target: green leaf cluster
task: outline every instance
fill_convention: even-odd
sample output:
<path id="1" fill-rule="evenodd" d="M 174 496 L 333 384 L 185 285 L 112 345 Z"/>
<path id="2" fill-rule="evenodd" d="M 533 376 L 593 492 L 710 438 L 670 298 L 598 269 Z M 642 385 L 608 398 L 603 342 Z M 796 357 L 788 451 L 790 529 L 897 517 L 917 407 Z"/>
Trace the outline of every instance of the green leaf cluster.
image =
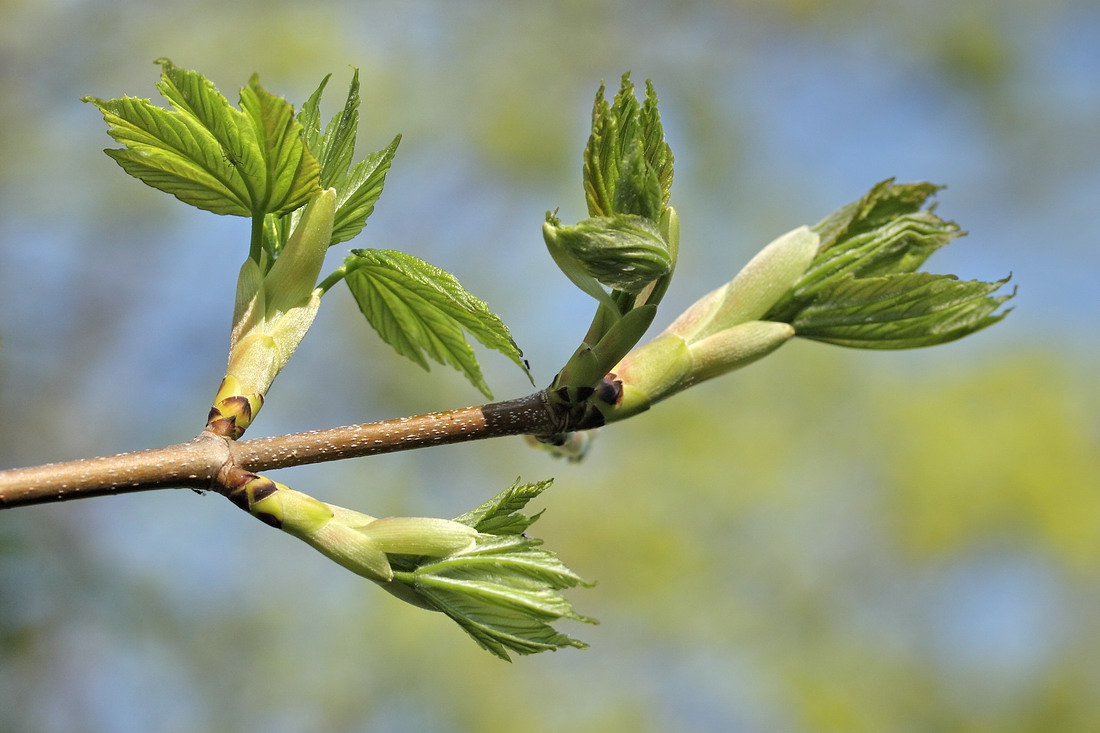
<path id="1" fill-rule="evenodd" d="M 353 164 L 353 160 L 359 123 L 360 90 L 358 70 L 355 69 L 343 110 L 331 118 L 322 132 L 319 107 L 323 93 L 331 75 L 327 75 L 304 105 L 298 117 L 303 129 L 303 138 L 308 148 L 315 154 L 320 165 L 319 181 L 322 188 L 334 187 L 338 193 L 330 246 L 352 239 L 360 233 L 379 199 L 401 137 L 397 135 L 390 144 Z M 275 226 L 273 249 L 278 252 L 297 220 L 297 213 Z"/>
<path id="2" fill-rule="evenodd" d="M 112 100 L 84 97 L 102 111 L 110 135 L 125 147 L 105 150 L 126 172 L 184 202 L 215 213 L 253 217 L 249 254 L 252 291 L 274 267 L 301 221 L 305 203 L 320 190 L 335 189 L 336 201 L 328 247 L 359 235 L 379 198 L 402 136 L 396 136 L 389 145 L 353 163 L 359 122 L 360 92 L 358 69 L 354 73 L 343 108 L 322 127 L 320 103 L 331 75 L 325 77 L 296 115 L 288 101 L 264 91 L 255 75 L 240 93 L 240 109 L 233 108 L 206 77 L 160 58 L 162 73 L 157 88 L 173 109 L 163 109 L 146 100 L 127 97 Z M 520 352 L 503 323 L 480 300 L 465 290 L 452 275 L 407 254 L 380 250 L 355 250 L 341 267 L 317 283 L 313 268 L 294 269 L 298 280 L 311 276 L 310 282 L 289 283 L 297 291 L 305 288 L 323 295 L 345 277 L 361 311 L 388 344 L 426 369 L 428 357 L 459 369 L 483 394 L 491 395 L 464 332 L 507 356 L 526 371 Z"/>
<path id="3" fill-rule="evenodd" d="M 558 267 L 579 287 L 606 306 L 616 305 L 623 314 L 636 304 L 636 296 L 653 283 L 667 280 L 675 265 L 678 244 L 669 227 L 673 215 L 668 208 L 673 172 L 673 156 L 664 136 L 653 85 L 647 81 L 645 100 L 640 104 L 628 74 L 624 74 L 618 94 L 611 105 L 607 102 L 603 85 L 598 90 L 593 110 L 591 134 L 583 154 L 583 185 L 590 217 L 573 226 L 562 226 L 556 216 L 548 213 L 543 235 Z M 654 297 L 646 297 L 645 302 L 657 302 L 664 288 Z M 610 298 L 597 283 L 612 288 Z"/>
<path id="4" fill-rule="evenodd" d="M 393 578 L 415 594 L 415 602 L 444 613 L 454 620 L 481 646 L 501 659 L 510 660 L 509 652 L 523 655 L 569 647 L 584 648 L 588 645 L 555 630 L 550 624 L 563 618 L 593 624 L 596 620 L 577 614 L 559 591 L 572 587 L 591 585 L 567 567 L 551 552 L 541 547 L 541 541 L 523 534 L 542 513 L 529 516 L 520 513 L 526 504 L 550 486 L 551 480 L 527 484 L 516 483 L 480 506 L 454 520 L 472 527 L 479 532 L 474 548 L 442 558 L 390 558 L 394 568 Z"/>
<path id="5" fill-rule="evenodd" d="M 100 109 L 112 138 L 126 147 L 104 151 L 129 174 L 196 207 L 219 214 L 260 217 L 270 213 L 285 213 L 301 206 L 319 189 L 319 164 L 302 139 L 302 129 L 290 104 L 263 89 L 256 74 L 240 92 L 240 110 L 233 108 L 204 75 L 176 67 L 167 59 L 158 59 L 163 71 L 157 87 L 173 110 L 157 107 L 148 100 L 129 97 L 105 100 L 89 96 L 82 99 Z"/>
<path id="6" fill-rule="evenodd" d="M 636 215 L 658 222 L 669 200 L 673 174 L 673 155 L 665 139 L 658 109 L 658 101 L 652 83 L 647 81 L 644 102 L 639 104 L 628 73 L 623 75 L 619 91 L 610 106 L 605 97 L 605 88 L 602 84 L 597 93 L 592 115 L 592 131 L 584 153 L 583 180 L 589 214 L 593 217 L 609 217 L 619 214 Z"/>
<path id="7" fill-rule="evenodd" d="M 652 321 L 674 272 L 679 246 L 679 224 L 675 211 L 668 205 L 673 175 L 673 155 L 665 139 L 653 85 L 647 81 L 644 101 L 639 102 L 628 73 L 623 75 L 619 92 L 609 105 L 603 85 L 598 89 L 593 109 L 591 134 L 583 154 L 582 176 L 589 217 L 572 226 L 563 226 L 555 215 L 548 212 L 543 231 L 549 252 L 560 269 L 579 288 L 600 303 L 590 327 L 579 348 L 555 378 L 553 399 L 570 403 L 582 397 L 639 341 Z M 566 436 L 539 436 L 552 444 L 561 442 Z"/>
<path id="8" fill-rule="evenodd" d="M 764 319 L 791 323 L 798 336 L 849 347 L 880 349 L 897 349 L 929 346 L 957 339 L 1000 321 L 1008 312 L 996 312 L 1012 295 L 993 295 L 1009 278 L 994 282 L 960 281 L 954 276 L 916 272 L 934 252 L 963 234 L 955 223 L 941 219 L 926 202 L 940 188 L 929 183 L 897 184 L 891 179 L 877 184 L 866 196 L 839 209 L 812 228 L 822 240 L 815 258 L 791 291 L 768 312 Z"/>

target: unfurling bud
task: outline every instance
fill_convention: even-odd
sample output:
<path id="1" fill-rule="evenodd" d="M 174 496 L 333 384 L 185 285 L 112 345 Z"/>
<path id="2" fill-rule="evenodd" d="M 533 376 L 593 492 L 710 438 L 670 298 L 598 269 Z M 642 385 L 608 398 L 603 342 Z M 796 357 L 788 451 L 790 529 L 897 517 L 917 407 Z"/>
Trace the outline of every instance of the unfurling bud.
<path id="1" fill-rule="evenodd" d="M 549 215 L 543 226 L 544 239 L 554 261 L 566 276 L 583 291 L 605 304 L 612 303 L 600 283 L 618 291 L 635 294 L 671 271 L 674 265 L 674 256 L 656 224 L 650 220 L 636 215 L 617 215 L 609 217 L 592 217 L 572 226 L 560 226 L 555 217 Z"/>
<path id="2" fill-rule="evenodd" d="M 595 624 L 594 620 L 577 614 L 559 591 L 587 583 L 525 532 L 540 515 L 526 516 L 520 510 L 552 483 L 517 484 L 455 520 L 435 518 L 377 518 L 339 506 L 327 504 L 263 476 L 236 469 L 227 481 L 233 487 L 226 496 L 261 520 L 300 539 L 340 565 L 372 581 L 400 599 L 418 607 L 442 612 L 452 618 L 484 648 L 506 660 L 511 652 L 527 654 L 567 647 L 585 648 L 585 644 L 556 631 L 550 624 L 562 618 Z"/>
<path id="3" fill-rule="evenodd" d="M 580 222 L 574 226 L 556 226 L 549 222 L 544 225 L 544 237 L 555 259 L 560 253 L 574 261 L 599 282 L 616 290 L 634 293 L 671 270 L 672 258 L 657 226 L 650 219 L 633 215 L 617 215 L 612 217 L 593 217 Z"/>
<path id="4" fill-rule="evenodd" d="M 596 398 L 593 403 L 609 423 L 645 410 L 658 401 L 700 382 L 744 366 L 774 351 L 795 334 L 790 324 L 757 320 L 791 290 L 810 264 L 819 246 L 819 236 L 806 227 L 800 227 L 776 239 L 755 256 L 733 280 L 697 301 L 656 338 L 626 355 L 611 371 L 607 378 L 616 384 L 614 404 Z"/>
<path id="5" fill-rule="evenodd" d="M 730 282 L 700 299 L 672 323 L 666 331 L 679 335 L 687 341 L 696 341 L 745 322 L 759 319 L 796 284 L 814 258 L 819 245 L 819 236 L 804 225 L 777 238 L 758 253 Z"/>

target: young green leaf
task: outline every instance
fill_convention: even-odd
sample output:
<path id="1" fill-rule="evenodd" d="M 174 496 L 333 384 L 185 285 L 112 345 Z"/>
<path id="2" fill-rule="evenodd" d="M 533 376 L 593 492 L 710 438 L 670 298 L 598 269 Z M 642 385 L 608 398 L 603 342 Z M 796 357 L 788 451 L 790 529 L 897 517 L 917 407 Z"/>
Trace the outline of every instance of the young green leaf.
<path id="1" fill-rule="evenodd" d="M 930 208 L 924 208 L 929 198 L 941 187 L 926 183 L 895 184 L 891 178 L 876 185 L 864 197 L 839 209 L 811 229 L 822 239 L 812 263 L 791 290 L 763 318 L 792 324 L 799 336 L 857 348 L 897 349 L 933 345 L 957 339 L 995 323 L 1005 316 L 994 311 L 1013 295 L 992 296 L 1008 279 L 996 282 L 960 282 L 953 276 L 915 272 L 934 252 L 963 234 L 956 223 L 943 220 Z"/>
<path id="2" fill-rule="evenodd" d="M 592 115 L 592 130 L 583 154 L 582 177 L 590 216 L 609 216 L 614 213 L 612 202 L 615 184 L 618 174 L 619 157 L 618 128 L 605 97 L 605 88 L 602 83 L 597 92 Z"/>
<path id="3" fill-rule="evenodd" d="M 635 88 L 628 72 L 623 74 L 620 80 L 620 88 L 613 101 L 610 112 L 617 128 L 617 148 L 613 151 L 620 162 L 627 157 L 639 137 L 640 129 L 638 116 L 640 108 L 635 93 Z"/>
<path id="4" fill-rule="evenodd" d="M 903 273 L 877 277 L 844 279 L 821 293 L 815 302 L 804 309 L 791 324 L 799 336 L 844 346 L 879 349 L 901 349 L 928 346 L 952 341 L 987 327 L 1003 319 L 1008 311 L 998 314 L 993 313 L 1013 295 L 992 296 L 1008 279 L 990 283 L 978 281 L 959 282 L 954 276 L 923 273 Z"/>
<path id="5" fill-rule="evenodd" d="M 320 126 L 320 102 L 324 91 L 332 75 L 330 73 L 323 78 L 317 88 L 302 106 L 298 113 L 298 119 L 303 128 L 303 137 L 308 148 L 318 157 L 317 152 L 320 146 L 321 133 Z"/>
<path id="6" fill-rule="evenodd" d="M 338 198 L 336 215 L 331 243 L 334 244 L 352 239 L 362 230 L 368 217 L 373 213 L 374 207 L 382 192 L 386 177 L 402 136 L 398 134 L 387 147 L 368 156 L 354 165 L 341 180 Z"/>
<path id="7" fill-rule="evenodd" d="M 923 264 L 933 252 L 962 235 L 957 224 L 943 220 L 930 211 L 919 211 L 898 215 L 869 229 L 865 228 L 844 238 L 819 247 L 817 255 L 793 291 L 795 299 L 804 300 L 829 284 L 847 276 L 862 278 L 895 273 L 913 272 Z"/>
<path id="8" fill-rule="evenodd" d="M 480 343 L 505 355 L 526 371 L 520 351 L 502 322 L 483 302 L 465 290 L 452 275 L 417 258 L 396 250 L 352 250 L 345 263 L 345 279 L 363 314 L 386 343 L 424 368 L 429 369 L 427 357 L 460 370 L 487 398 L 492 395 L 483 378 L 474 352 L 464 335 L 464 331 L 475 337 Z"/>
<path id="9" fill-rule="evenodd" d="M 302 128 L 295 116 L 293 107 L 284 99 L 268 92 L 260 85 L 258 75 L 254 74 L 240 94 L 240 105 L 255 133 L 255 148 L 261 156 L 262 174 L 258 182 L 262 182 L 263 187 L 253 186 L 257 193 L 253 202 L 253 214 L 257 216 L 268 213 L 283 214 L 299 208 L 319 189 L 319 163 L 306 147 L 302 135 Z"/>
<path id="10" fill-rule="evenodd" d="M 346 175 L 354 154 L 359 119 L 358 110 L 360 104 L 358 70 L 355 69 L 343 110 L 329 121 L 322 138 L 314 140 L 307 139 L 321 166 L 321 181 L 323 186 L 333 185 L 339 191 L 342 180 Z M 323 84 L 318 93 L 323 90 Z"/>
<path id="11" fill-rule="evenodd" d="M 588 623 L 596 623 L 594 619 L 579 615 L 559 591 L 579 585 L 590 585 L 568 568 L 551 552 L 540 547 L 541 541 L 519 534 L 479 535 L 475 549 L 455 554 L 437 561 L 428 560 L 410 570 L 402 570 L 394 563 L 393 581 L 409 587 L 424 605 L 443 612 L 459 624 L 479 645 L 499 658 L 510 661 L 509 652 L 525 655 L 568 647 L 587 648 L 586 644 L 555 630 L 550 624 L 563 618 Z"/>
<path id="12" fill-rule="evenodd" d="M 234 109 L 206 77 L 196 72 L 175 67 L 166 59 L 159 59 L 163 74 L 156 86 L 175 111 L 158 108 L 146 100 L 127 97 L 111 100 L 83 97 L 99 108 L 109 126 L 108 133 L 125 148 L 105 150 L 128 173 L 184 202 L 215 213 L 250 216 L 287 212 L 303 205 L 318 188 L 319 166 L 302 141 L 302 130 L 289 103 L 264 91 L 255 75 L 241 92 L 241 110 Z"/>
<path id="13" fill-rule="evenodd" d="M 542 512 L 529 516 L 520 513 L 526 504 L 550 487 L 554 481 L 550 479 L 534 483 L 520 484 L 518 480 L 509 488 L 472 510 L 456 518 L 455 521 L 471 526 L 479 532 L 487 534 L 506 535 L 516 535 L 521 534 L 538 519 Z"/>
<path id="14" fill-rule="evenodd" d="M 926 182 L 899 184 L 892 178 L 878 183 L 863 197 L 838 209 L 813 227 L 822 239 L 821 252 L 825 252 L 847 240 L 866 232 L 871 231 L 900 217 L 920 211 L 934 194 L 944 187 Z"/>
<path id="15" fill-rule="evenodd" d="M 330 76 L 325 78 L 303 106 L 298 118 L 305 129 L 304 137 L 307 145 L 321 163 L 320 181 L 323 187 L 331 186 L 337 189 L 337 208 L 331 245 L 350 240 L 359 234 L 382 192 L 386 177 L 401 139 L 400 134 L 387 146 L 352 165 L 359 118 L 358 110 L 360 103 L 358 70 L 355 69 L 343 110 L 331 119 L 321 135 L 319 103 Z M 279 227 L 280 235 L 284 236 L 291 228 L 284 224 Z"/>
<path id="16" fill-rule="evenodd" d="M 217 141 L 183 119 L 181 115 L 156 107 L 146 100 L 128 97 L 110 100 L 104 100 L 88 96 L 82 100 L 95 104 L 103 115 L 110 136 L 127 147 L 123 149 L 105 149 L 105 153 L 130 175 L 195 207 L 221 215 L 250 216 L 251 194 L 238 167 L 241 163 L 238 152 L 221 146 Z"/>
<path id="17" fill-rule="evenodd" d="M 621 86 L 611 106 L 605 101 L 603 84 L 598 90 L 592 116 L 592 131 L 583 155 L 583 181 L 590 216 L 608 217 L 618 213 L 643 216 L 657 222 L 668 203 L 673 173 L 673 156 L 666 142 L 657 107 L 657 99 L 652 84 L 647 81 L 645 102 L 640 106 L 635 96 L 635 88 L 627 73 L 621 78 Z"/>
<path id="18" fill-rule="evenodd" d="M 639 113 L 640 136 L 648 169 L 656 174 L 661 193 L 661 208 L 668 206 L 674 170 L 674 158 L 670 147 L 666 142 L 658 108 L 658 99 L 652 82 L 647 80 L 645 100 Z"/>

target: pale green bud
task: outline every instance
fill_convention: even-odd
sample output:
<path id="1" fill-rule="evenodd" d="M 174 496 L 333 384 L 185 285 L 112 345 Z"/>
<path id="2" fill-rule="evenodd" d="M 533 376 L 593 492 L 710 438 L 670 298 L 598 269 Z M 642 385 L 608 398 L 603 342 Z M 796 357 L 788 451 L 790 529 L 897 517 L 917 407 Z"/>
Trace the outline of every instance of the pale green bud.
<path id="1" fill-rule="evenodd" d="M 278 522 L 279 528 L 293 535 L 303 538 L 318 531 L 333 519 L 333 510 L 326 504 L 308 495 L 290 488 L 278 482 L 272 482 L 277 490 L 251 503 L 249 511 L 254 514 L 263 514 Z"/>
<path id="2" fill-rule="evenodd" d="M 261 264 L 249 257 L 245 261 L 240 270 L 237 283 L 233 321 L 230 343 L 230 349 L 233 350 L 244 334 L 250 332 L 257 323 L 262 323 L 266 312 L 262 269 Z"/>
<path id="3" fill-rule="evenodd" d="M 278 522 L 276 526 L 297 537 L 342 566 L 362 576 L 381 583 L 388 583 L 393 577 L 387 554 L 393 554 L 444 557 L 472 549 L 479 532 L 471 527 L 456 521 L 438 518 L 406 517 L 377 518 L 346 508 L 325 503 L 276 483 L 277 491 L 254 503 L 251 509 L 253 513 L 262 512 Z"/>
<path id="4" fill-rule="evenodd" d="M 819 236 L 804 225 L 776 239 L 759 252 L 732 281 L 703 297 L 674 321 L 667 330 L 678 334 L 690 343 L 707 337 L 736 325 L 760 318 L 796 284 L 814 258 L 819 245 Z"/>
<path id="5" fill-rule="evenodd" d="M 423 555 L 434 557 L 442 557 L 473 548 L 478 532 L 470 526 L 451 520 L 423 517 L 391 517 L 378 519 L 357 529 L 374 542 L 384 553 Z"/>
<path id="6" fill-rule="evenodd" d="M 393 579 L 393 572 L 386 555 L 371 538 L 367 537 L 360 529 L 351 527 L 336 521 L 330 521 L 321 528 L 307 535 L 300 536 L 301 539 L 335 562 L 357 574 L 372 580 L 385 583 Z"/>
<path id="7" fill-rule="evenodd" d="M 330 242 L 336 203 L 336 191 L 332 187 L 314 195 L 305 208 L 292 234 L 264 279 L 264 288 L 266 296 L 266 315 L 270 320 L 282 313 L 301 306 L 307 300 L 314 289 Z"/>
<path id="8" fill-rule="evenodd" d="M 244 395 L 265 394 L 276 376 L 286 364 L 313 322 L 320 304 L 320 297 L 315 291 L 317 279 L 330 241 L 336 202 L 335 188 L 317 193 L 305 208 L 292 235 L 269 271 L 264 275 L 264 263 L 248 259 L 241 268 L 238 280 L 227 376 L 235 377 Z"/>
<path id="9" fill-rule="evenodd" d="M 594 403 L 608 422 L 625 418 L 649 408 L 653 404 L 699 382 L 744 366 L 772 352 L 794 335 L 794 330 L 789 324 L 757 320 L 789 292 L 806 270 L 818 250 L 819 236 L 807 227 L 800 227 L 775 240 L 758 253 L 732 281 L 702 297 L 682 314 L 660 335 L 648 343 L 630 352 L 610 371 L 617 382 L 614 402 L 601 400 L 604 393 L 597 392 Z"/>
<path id="10" fill-rule="evenodd" d="M 674 333 L 667 331 L 646 344 L 630 352 L 614 369 L 611 375 L 617 383 L 616 400 L 612 403 L 594 397 L 592 402 L 608 422 L 621 420 L 646 410 L 655 403 L 700 382 L 744 366 L 772 352 L 792 337 L 795 332 L 789 324 L 763 321 L 749 321 L 690 343 Z"/>
<path id="11" fill-rule="evenodd" d="M 622 382 L 624 389 L 629 388 L 638 394 L 632 396 L 640 409 L 634 409 L 632 413 L 646 409 L 651 404 L 679 390 L 681 384 L 689 378 L 692 361 L 689 346 L 681 337 L 673 333 L 665 332 L 642 346 L 630 352 L 611 372 Z M 644 403 L 636 398 L 645 394 Z M 627 396 L 624 392 L 623 401 L 627 402 Z"/>
<path id="12" fill-rule="evenodd" d="M 817 252 L 820 242 L 819 236 L 807 227 L 802 226 L 776 239 L 759 252 L 726 287 L 726 296 L 711 325 L 706 331 L 708 335 L 737 324 L 759 319 L 795 285 L 809 266 Z"/>
<path id="13" fill-rule="evenodd" d="M 709 325 L 724 302 L 728 284 L 708 293 L 691 305 L 670 324 L 665 332 L 679 336 L 683 340 L 692 339 Z"/>
<path id="14" fill-rule="evenodd" d="M 310 327 L 319 309 L 321 299 L 319 295 L 311 292 L 301 304 L 275 316 L 269 322 L 268 330 L 274 342 L 277 354 L 276 365 L 276 373 L 284 367 L 299 345 Z"/>
<path id="15" fill-rule="evenodd" d="M 253 331 L 240 340 L 231 351 L 226 375 L 235 379 L 241 394 L 265 394 L 280 369 L 279 350 L 275 341 L 270 335 L 261 331 Z"/>
<path id="16" fill-rule="evenodd" d="M 681 387 L 686 387 L 745 366 L 773 352 L 794 336 L 795 330 L 789 324 L 769 321 L 750 321 L 742 323 L 693 343 L 689 346 L 692 363 L 691 373 Z"/>

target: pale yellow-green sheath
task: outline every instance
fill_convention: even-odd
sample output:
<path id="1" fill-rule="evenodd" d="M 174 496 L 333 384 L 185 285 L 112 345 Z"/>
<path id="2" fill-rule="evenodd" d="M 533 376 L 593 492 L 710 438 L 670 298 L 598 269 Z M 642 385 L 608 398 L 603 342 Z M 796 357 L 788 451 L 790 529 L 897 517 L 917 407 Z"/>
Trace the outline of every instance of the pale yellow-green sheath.
<path id="1" fill-rule="evenodd" d="M 779 237 L 758 253 L 733 280 L 703 297 L 684 312 L 660 335 L 624 356 L 605 379 L 608 389 L 597 389 L 588 401 L 603 414 L 605 422 L 620 420 L 645 410 L 657 402 L 698 383 L 742 367 L 773 352 L 795 335 L 795 330 L 787 323 L 759 320 L 768 310 L 794 287 L 813 259 L 819 246 L 819 236 L 804 225 Z"/>
<path id="2" fill-rule="evenodd" d="M 262 406 L 264 397 L 273 381 L 296 349 L 313 322 L 321 301 L 315 285 L 330 242 L 336 203 L 336 189 L 327 189 L 314 195 L 303 211 L 298 223 L 279 256 L 268 270 L 266 252 L 260 263 L 250 258 L 242 265 L 238 279 L 227 369 L 209 415 L 207 429 L 235 440 L 241 437 Z"/>
<path id="3" fill-rule="evenodd" d="M 382 584 L 391 582 L 394 574 L 386 554 L 444 557 L 473 548 L 478 533 L 470 526 L 450 520 L 424 517 L 401 517 L 377 518 L 346 508 L 328 504 L 266 477 L 242 471 L 237 478 L 238 486 L 227 495 L 229 499 L 264 522 L 298 538 L 342 566 L 361 576 Z"/>

